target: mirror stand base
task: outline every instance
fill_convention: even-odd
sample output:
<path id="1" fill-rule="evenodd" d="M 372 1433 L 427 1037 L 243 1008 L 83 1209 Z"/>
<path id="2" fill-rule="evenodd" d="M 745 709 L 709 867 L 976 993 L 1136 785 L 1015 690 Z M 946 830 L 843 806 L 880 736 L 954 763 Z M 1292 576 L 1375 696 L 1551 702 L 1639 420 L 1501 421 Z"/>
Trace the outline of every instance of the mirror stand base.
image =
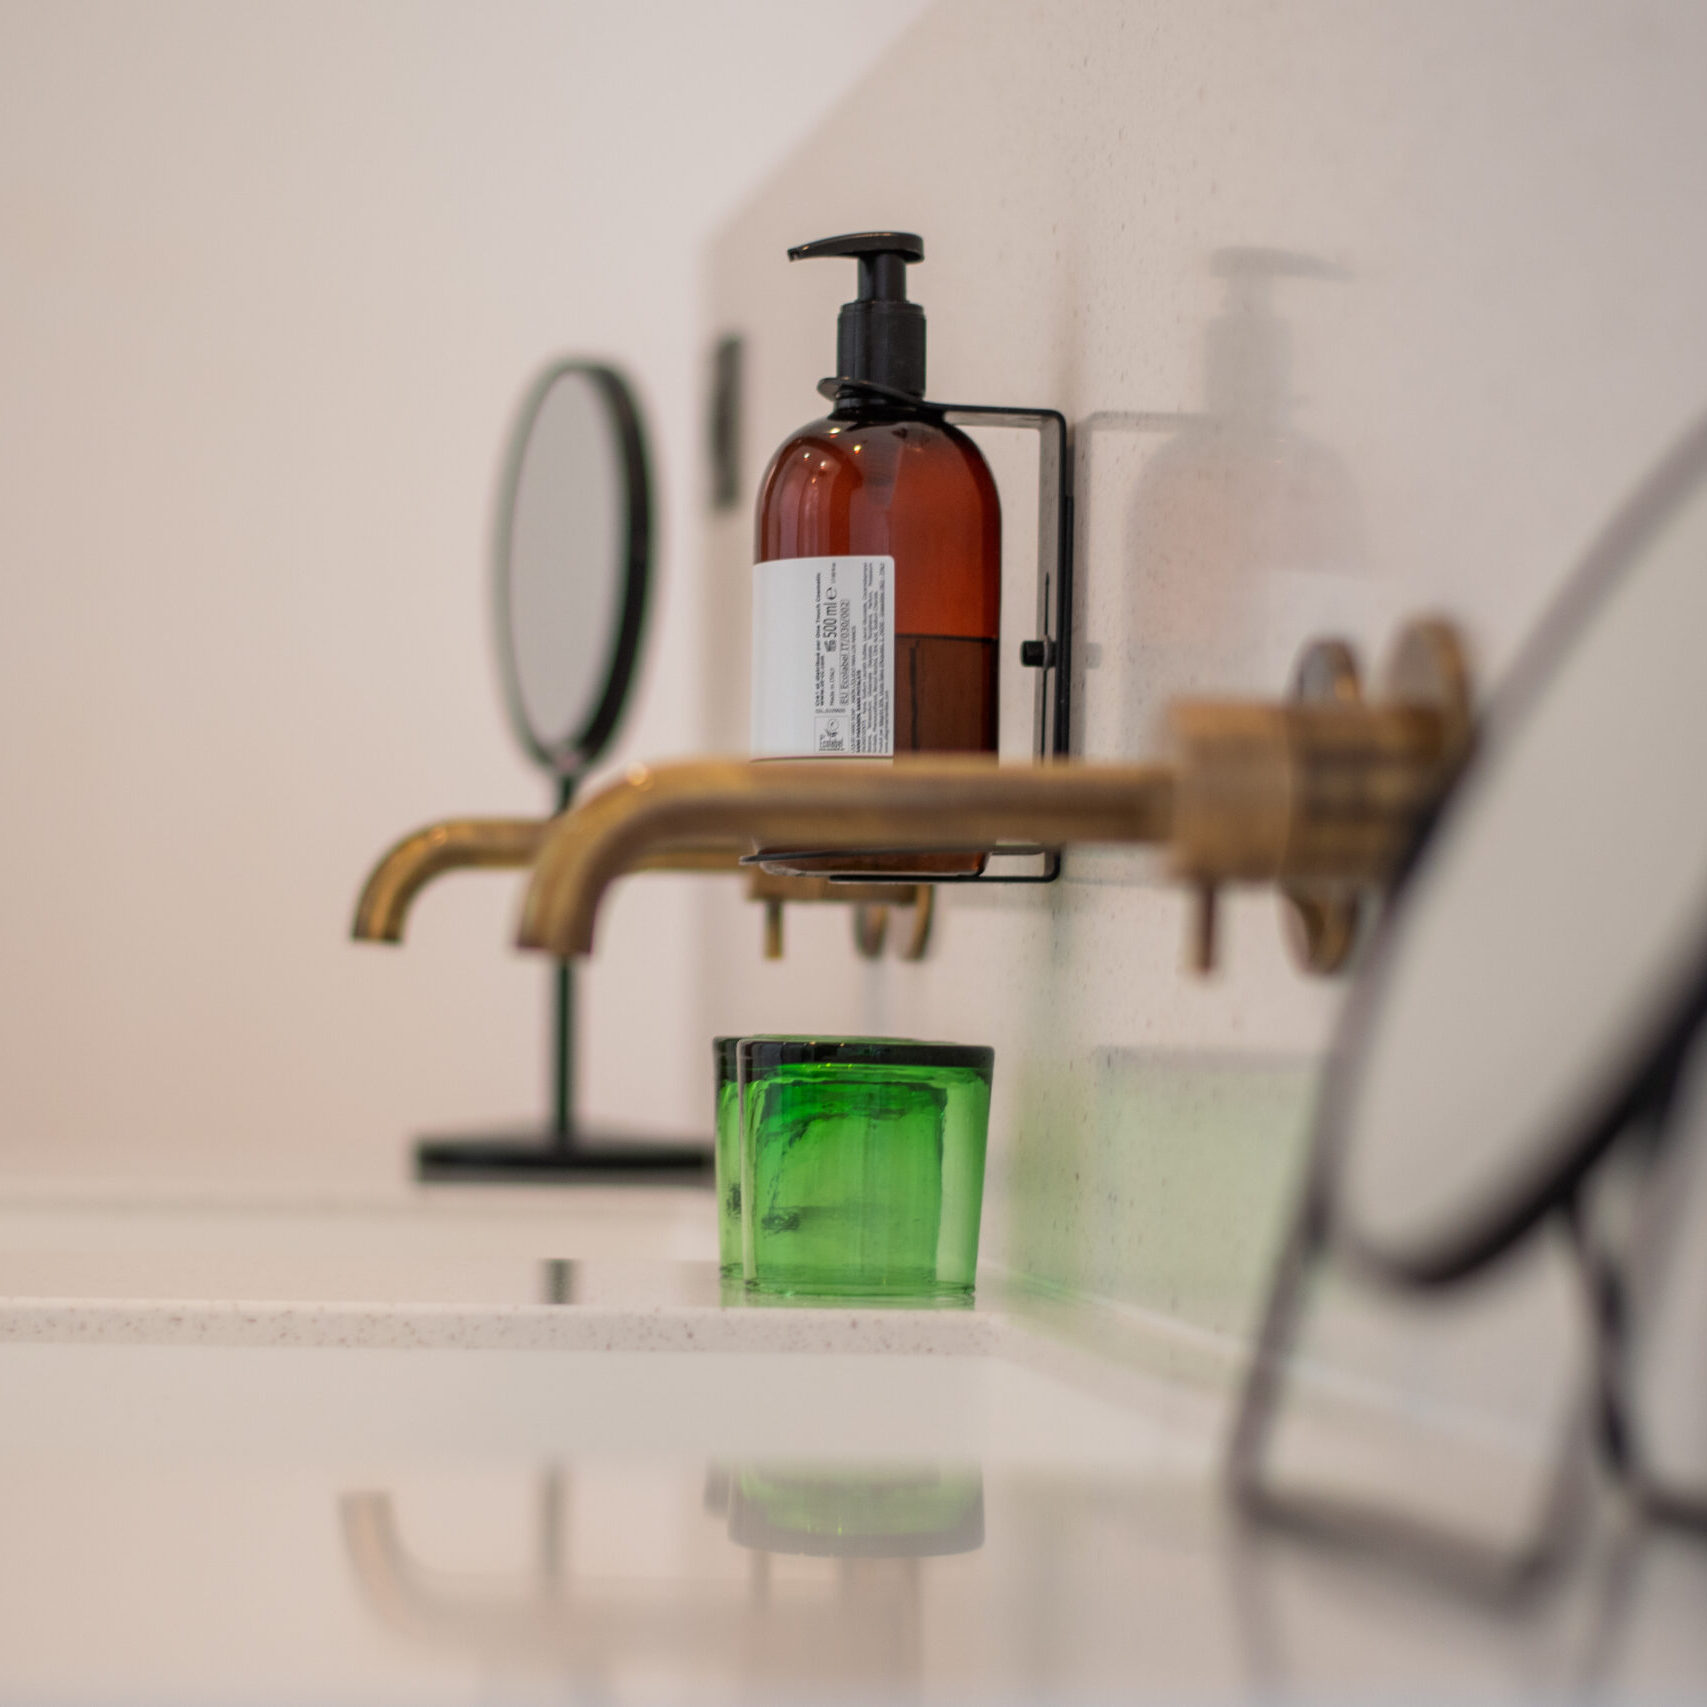
<path id="1" fill-rule="evenodd" d="M 424 1183 L 453 1184 L 639 1184 L 712 1187 L 713 1155 L 709 1138 L 704 1145 L 655 1143 L 611 1134 L 565 1133 L 546 1128 L 498 1136 L 422 1140 L 415 1148 L 414 1178 Z"/>

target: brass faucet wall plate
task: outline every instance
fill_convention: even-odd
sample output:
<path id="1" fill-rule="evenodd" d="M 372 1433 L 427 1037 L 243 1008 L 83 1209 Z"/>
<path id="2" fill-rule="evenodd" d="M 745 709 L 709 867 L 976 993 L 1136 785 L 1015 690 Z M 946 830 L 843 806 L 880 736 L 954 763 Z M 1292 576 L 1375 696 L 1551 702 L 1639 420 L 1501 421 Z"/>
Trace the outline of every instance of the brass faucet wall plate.
<path id="1" fill-rule="evenodd" d="M 1283 926 L 1299 964 L 1311 972 L 1330 974 L 1345 969 L 1358 939 L 1363 907 L 1358 887 L 1322 881 L 1297 880 L 1281 886 Z M 1290 696 L 1305 703 L 1362 703 L 1362 686 L 1355 653 L 1348 642 L 1333 637 L 1312 642 L 1297 661 Z"/>
<path id="2" fill-rule="evenodd" d="M 1471 680 L 1464 644 L 1456 626 L 1438 618 L 1410 621 L 1401 632 L 1382 676 L 1381 695 L 1388 702 L 1430 708 L 1442 717 L 1446 763 L 1455 773 L 1467 756 L 1473 727 Z M 1377 892 L 1372 884 L 1318 877 L 1294 879 L 1281 884 L 1284 923 L 1297 960 L 1306 970 L 1327 975 L 1347 969 L 1374 910 Z M 1290 697 L 1301 704 L 1361 706 L 1364 695 L 1355 652 L 1348 641 L 1331 637 L 1310 643 L 1295 668 Z"/>

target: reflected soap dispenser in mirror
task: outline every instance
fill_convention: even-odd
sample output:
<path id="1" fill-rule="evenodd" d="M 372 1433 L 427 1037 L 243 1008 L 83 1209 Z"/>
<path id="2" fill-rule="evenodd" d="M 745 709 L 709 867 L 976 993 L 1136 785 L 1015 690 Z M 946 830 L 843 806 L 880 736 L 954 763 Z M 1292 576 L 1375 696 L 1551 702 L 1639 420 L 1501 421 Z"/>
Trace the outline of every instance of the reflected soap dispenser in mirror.
<path id="1" fill-rule="evenodd" d="M 568 809 L 580 781 L 609 746 L 631 694 L 641 644 L 652 565 L 652 498 L 645 432 L 637 401 L 623 377 L 609 365 L 569 360 L 549 366 L 530 387 L 519 414 L 502 475 L 495 555 L 495 615 L 499 667 L 511 723 L 525 751 L 552 777 L 558 812 Z M 710 1182 L 711 1148 L 587 1133 L 575 1117 L 574 976 L 567 962 L 553 968 L 552 1115 L 548 1128 L 502 1137 L 428 1139 L 417 1147 L 417 1173 L 422 1180 L 511 1182 L 637 1175 L 662 1181 Z"/>
<path id="2" fill-rule="evenodd" d="M 924 259 L 923 241 L 912 233 L 881 231 L 827 238 L 790 249 L 791 260 L 844 256 L 859 264 L 858 296 L 839 312 L 836 377 L 823 386 L 835 407 L 784 441 L 764 476 L 757 505 L 753 602 L 752 748 L 756 758 L 885 757 L 908 752 L 996 752 L 1001 561 L 1000 507 L 994 478 L 974 441 L 925 401 L 925 318 L 920 304 L 907 300 L 907 267 Z M 974 874 L 985 864 L 981 853 L 910 854 L 844 859 L 837 868 L 852 873 Z"/>

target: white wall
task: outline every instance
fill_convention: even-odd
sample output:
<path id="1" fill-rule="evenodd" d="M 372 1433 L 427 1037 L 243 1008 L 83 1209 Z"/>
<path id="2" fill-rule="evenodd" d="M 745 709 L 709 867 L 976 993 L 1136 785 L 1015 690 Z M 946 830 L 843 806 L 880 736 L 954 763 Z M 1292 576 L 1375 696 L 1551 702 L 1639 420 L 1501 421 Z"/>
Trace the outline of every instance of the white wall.
<path id="1" fill-rule="evenodd" d="M 651 415 L 664 488 L 662 577 L 642 700 L 623 751 L 659 752 L 696 746 L 701 352 L 694 320 L 703 237 L 920 8 L 917 0 L 867 0 L 853 41 L 843 13 L 771 0 L 536 4 L 52 3 L 0 5 L 0 1008 L 0 1169 L 4 1172 L 394 1178 L 412 1132 L 528 1117 L 545 1109 L 545 970 L 508 949 L 517 884 L 495 876 L 449 881 L 424 898 L 404 952 L 348 945 L 348 913 L 367 865 L 401 831 L 442 813 L 543 810 L 549 789 L 517 756 L 498 707 L 486 614 L 491 487 L 513 404 L 535 364 L 564 351 L 615 356 L 632 371 Z M 590 990 L 589 1110 L 680 1129 L 704 1124 L 703 1051 L 686 1051 L 691 896 L 666 879 L 616 909 Z"/>
<path id="2" fill-rule="evenodd" d="M 818 408 L 812 384 L 832 361 L 835 310 L 852 283 L 845 263 L 789 267 L 785 245 L 831 231 L 891 226 L 923 233 L 928 259 L 911 276 L 929 317 L 933 395 L 1059 407 L 1079 427 L 1079 751 L 1101 757 L 1154 754 L 1160 703 L 1183 686 L 1274 694 L 1301 642 L 1324 631 L 1349 634 L 1376 662 L 1399 615 L 1443 611 L 1463 625 L 1484 683 L 1494 679 L 1617 503 L 1707 401 L 1707 223 L 1693 216 L 1707 172 L 1707 13 L 1684 0 L 1341 5 L 1334 1 L 943 0 L 715 241 L 710 316 L 753 340 L 752 469 Z M 702 1031 L 852 1029 L 993 1043 L 998 1050 L 988 1242 L 1049 1283 L 1102 1290 L 1219 1335 L 1244 1329 L 1290 1195 L 1314 1064 L 1338 1012 L 1341 987 L 1292 968 L 1272 895 L 1235 898 L 1218 975 L 1202 981 L 1184 971 L 1185 904 L 1140 854 L 1085 849 L 1051 890 L 945 890 L 936 950 L 924 966 L 859 966 L 842 919 L 798 913 L 787 962 L 760 963 L 751 911 L 729 895 L 710 902 Z M 1109 413 L 1204 410 L 1206 338 L 1228 295 L 1209 260 L 1224 245 L 1269 245 L 1330 259 L 1344 279 L 1280 281 L 1273 300 L 1294 347 L 1289 420 L 1266 446 L 1219 422 L 1218 461 L 1190 433 L 1134 432 Z M 741 659 L 752 538 L 745 515 L 716 528 L 708 573 L 727 619 L 706 644 Z M 1002 669 L 1014 674 L 1030 542 L 1013 536 Z M 719 674 L 706 719 L 728 741 L 741 726 L 745 671 Z"/>

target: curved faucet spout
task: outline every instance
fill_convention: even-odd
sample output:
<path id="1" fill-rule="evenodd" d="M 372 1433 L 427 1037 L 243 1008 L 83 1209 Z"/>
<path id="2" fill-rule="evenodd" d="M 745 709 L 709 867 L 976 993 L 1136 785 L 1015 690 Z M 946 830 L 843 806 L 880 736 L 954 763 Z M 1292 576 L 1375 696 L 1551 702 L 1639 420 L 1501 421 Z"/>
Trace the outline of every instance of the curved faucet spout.
<path id="1" fill-rule="evenodd" d="M 557 819 L 451 819 L 425 827 L 402 839 L 389 850 L 370 874 L 358 903 L 351 934 L 359 941 L 401 942 L 408 912 L 418 892 L 441 873 L 461 869 L 522 869 L 532 864 Z M 722 873 L 739 871 L 740 847 L 695 837 L 686 843 L 654 847 L 624 867 L 629 872 Z"/>
<path id="2" fill-rule="evenodd" d="M 416 895 L 435 877 L 447 871 L 471 868 L 521 869 L 533 863 L 552 819 L 452 819 L 426 826 L 401 839 L 382 858 L 367 878 L 359 899 L 352 928 L 355 940 L 401 943 L 407 916 Z"/>
<path id="3" fill-rule="evenodd" d="M 598 905 L 608 884 L 659 848 L 685 843 L 875 850 L 987 849 L 1005 841 L 1059 846 L 1072 842 L 1154 843 L 1167 839 L 1172 815 L 1172 771 L 1165 765 L 1088 765 L 1072 761 L 1004 766 L 989 760 L 944 755 L 868 763 L 853 760 L 793 762 L 722 758 L 639 766 L 555 821 L 540 851 L 524 905 L 518 942 L 565 957 L 590 953 Z"/>

